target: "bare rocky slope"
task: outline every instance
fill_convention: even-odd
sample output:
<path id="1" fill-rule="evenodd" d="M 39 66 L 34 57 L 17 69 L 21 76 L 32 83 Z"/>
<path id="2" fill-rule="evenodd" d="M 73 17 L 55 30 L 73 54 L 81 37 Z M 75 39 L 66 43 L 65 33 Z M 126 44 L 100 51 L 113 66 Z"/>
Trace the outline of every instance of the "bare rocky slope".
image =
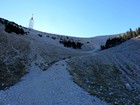
<path id="1" fill-rule="evenodd" d="M 99 52 L 95 54 L 88 54 L 90 55 L 75 58 L 68 61 L 69 66 L 69 70 L 70 72 L 73 76 L 74 81 L 86 90 L 91 94 L 95 95 L 100 98 L 112 104 L 125 105 L 132 105 L 132 104 L 136 105 L 140 104 L 140 55 L 139 57 L 140 51 L 140 39 L 138 38 L 134 38 L 122 44 L 112 48 L 105 50 Z"/>

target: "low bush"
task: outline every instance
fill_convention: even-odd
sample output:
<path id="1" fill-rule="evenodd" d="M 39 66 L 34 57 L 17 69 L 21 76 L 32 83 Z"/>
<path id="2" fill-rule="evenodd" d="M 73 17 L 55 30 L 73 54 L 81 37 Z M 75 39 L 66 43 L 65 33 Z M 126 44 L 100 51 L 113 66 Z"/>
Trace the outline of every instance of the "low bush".
<path id="1" fill-rule="evenodd" d="M 83 44 L 79 42 L 75 42 L 70 40 L 62 40 L 62 38 L 59 42 L 65 46 L 63 47 L 70 47 L 76 49 L 81 49 L 81 48 Z"/>
<path id="2" fill-rule="evenodd" d="M 37 35 L 40 37 L 42 37 L 42 35 L 40 34 Z"/>
<path id="3" fill-rule="evenodd" d="M 17 34 L 21 34 L 22 35 L 26 33 L 24 31 L 21 27 L 21 26 L 13 22 L 11 22 L 5 19 L 0 18 L 0 23 L 4 24 L 5 26 L 5 31 L 9 33 L 13 32 Z"/>
<path id="4" fill-rule="evenodd" d="M 23 59 L 18 59 L 17 62 L 12 62 L 14 63 L 7 64 L 1 60 L 0 61 L 0 90 L 2 90 L 6 89 L 11 86 L 18 82 L 22 76 L 26 73 L 26 69 L 25 60 Z"/>

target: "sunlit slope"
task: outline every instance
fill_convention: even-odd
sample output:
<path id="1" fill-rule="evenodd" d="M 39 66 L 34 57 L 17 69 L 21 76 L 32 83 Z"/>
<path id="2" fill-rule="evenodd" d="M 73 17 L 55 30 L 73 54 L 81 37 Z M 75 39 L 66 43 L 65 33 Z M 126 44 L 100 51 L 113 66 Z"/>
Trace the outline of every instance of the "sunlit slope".
<path id="1" fill-rule="evenodd" d="M 138 38 L 134 38 L 122 44 L 117 46 L 100 52 L 95 54 L 91 54 L 86 56 L 80 57 L 75 58 L 68 61 L 69 65 L 69 70 L 72 75 L 73 75 L 74 81 L 90 93 L 97 96 L 98 97 L 105 100 L 110 103 L 115 104 L 124 104 L 128 105 L 132 104 L 136 104 L 140 103 L 139 99 L 140 99 L 140 68 L 140 39 Z"/>
<path id="2" fill-rule="evenodd" d="M 71 37 L 60 35 L 48 33 L 41 32 L 36 30 L 29 29 L 21 26 L 13 22 L 0 18 L 0 62 L 1 68 L 0 66 L 1 76 L 2 80 L 0 84 L 1 89 L 7 88 L 8 87 L 18 82 L 23 75 L 28 72 L 28 68 L 32 62 L 39 58 L 41 59 L 41 62 L 36 62 L 36 66 L 37 64 L 41 69 L 46 70 L 47 70 L 49 66 L 58 61 L 68 59 L 79 56 L 84 55 L 86 55 L 85 51 L 91 51 L 98 50 L 100 49 L 100 45 L 101 43 L 105 43 L 105 41 L 108 36 L 106 38 L 105 36 L 101 37 L 102 41 L 99 37 L 93 38 L 81 38 Z M 61 41 L 67 41 L 65 42 L 71 41 L 72 46 L 68 47 L 64 45 Z M 77 43 L 77 42 L 81 44 L 81 46 L 75 47 Z"/>

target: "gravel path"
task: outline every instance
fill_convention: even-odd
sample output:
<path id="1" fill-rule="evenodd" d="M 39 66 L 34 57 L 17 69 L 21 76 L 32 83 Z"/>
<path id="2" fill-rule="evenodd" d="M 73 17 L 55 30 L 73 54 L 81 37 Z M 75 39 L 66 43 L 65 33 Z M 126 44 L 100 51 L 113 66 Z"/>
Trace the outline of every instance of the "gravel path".
<path id="1" fill-rule="evenodd" d="M 46 71 L 42 71 L 37 67 L 34 64 L 30 69 L 30 73 L 23 77 L 21 81 L 14 86 L 5 91 L 0 91 L 0 105 L 107 105 L 106 103 L 95 97 L 91 96 L 81 88 L 72 81 L 72 77 L 69 74 L 66 68 L 67 68 L 67 65 L 65 61 L 60 61 L 53 65 Z"/>

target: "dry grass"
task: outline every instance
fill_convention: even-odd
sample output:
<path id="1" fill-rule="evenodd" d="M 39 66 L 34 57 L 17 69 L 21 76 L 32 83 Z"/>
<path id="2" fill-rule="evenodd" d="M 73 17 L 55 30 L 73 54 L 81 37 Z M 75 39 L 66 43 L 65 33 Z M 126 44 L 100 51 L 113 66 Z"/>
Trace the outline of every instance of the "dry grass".
<path id="1" fill-rule="evenodd" d="M 0 33 L 0 49 L 3 49 L 1 50 L 0 51 L 0 90 L 6 89 L 11 86 L 20 81 L 20 78 L 27 72 L 27 68 L 29 64 L 29 60 L 28 55 L 30 51 L 29 43 L 25 40 L 19 39 L 11 35 L 12 36 L 5 35 L 7 34 Z"/>
<path id="2" fill-rule="evenodd" d="M 83 60 L 80 64 L 76 63 L 81 60 L 77 59 L 76 60 L 70 61 L 68 61 L 69 67 L 69 71 L 70 73 L 73 77 L 75 83 L 76 83 L 87 91 L 91 94 L 96 96 L 103 100 L 107 101 L 108 103 L 122 105 L 127 105 L 136 104 L 134 105 L 140 104 L 140 99 L 139 101 L 140 95 L 139 97 L 140 91 L 140 90 L 132 86 L 135 85 L 129 82 L 128 78 L 129 76 L 132 80 L 131 75 L 124 75 L 118 66 L 114 64 L 104 64 L 100 62 L 99 64 L 97 60 L 96 65 L 93 61 L 93 64 L 89 63 Z M 126 87 L 126 83 L 130 83 L 129 84 L 131 86 L 131 90 Z M 128 68 L 128 65 L 126 65 L 126 68 Z"/>
<path id="3" fill-rule="evenodd" d="M 0 90 L 6 89 L 11 86 L 18 82 L 23 75 L 26 75 L 24 74 L 28 71 L 26 71 L 26 66 L 23 60 L 19 59 L 18 62 L 14 62 L 14 65 L 13 63 L 9 64 L 7 64 L 2 61 L 0 61 Z"/>

